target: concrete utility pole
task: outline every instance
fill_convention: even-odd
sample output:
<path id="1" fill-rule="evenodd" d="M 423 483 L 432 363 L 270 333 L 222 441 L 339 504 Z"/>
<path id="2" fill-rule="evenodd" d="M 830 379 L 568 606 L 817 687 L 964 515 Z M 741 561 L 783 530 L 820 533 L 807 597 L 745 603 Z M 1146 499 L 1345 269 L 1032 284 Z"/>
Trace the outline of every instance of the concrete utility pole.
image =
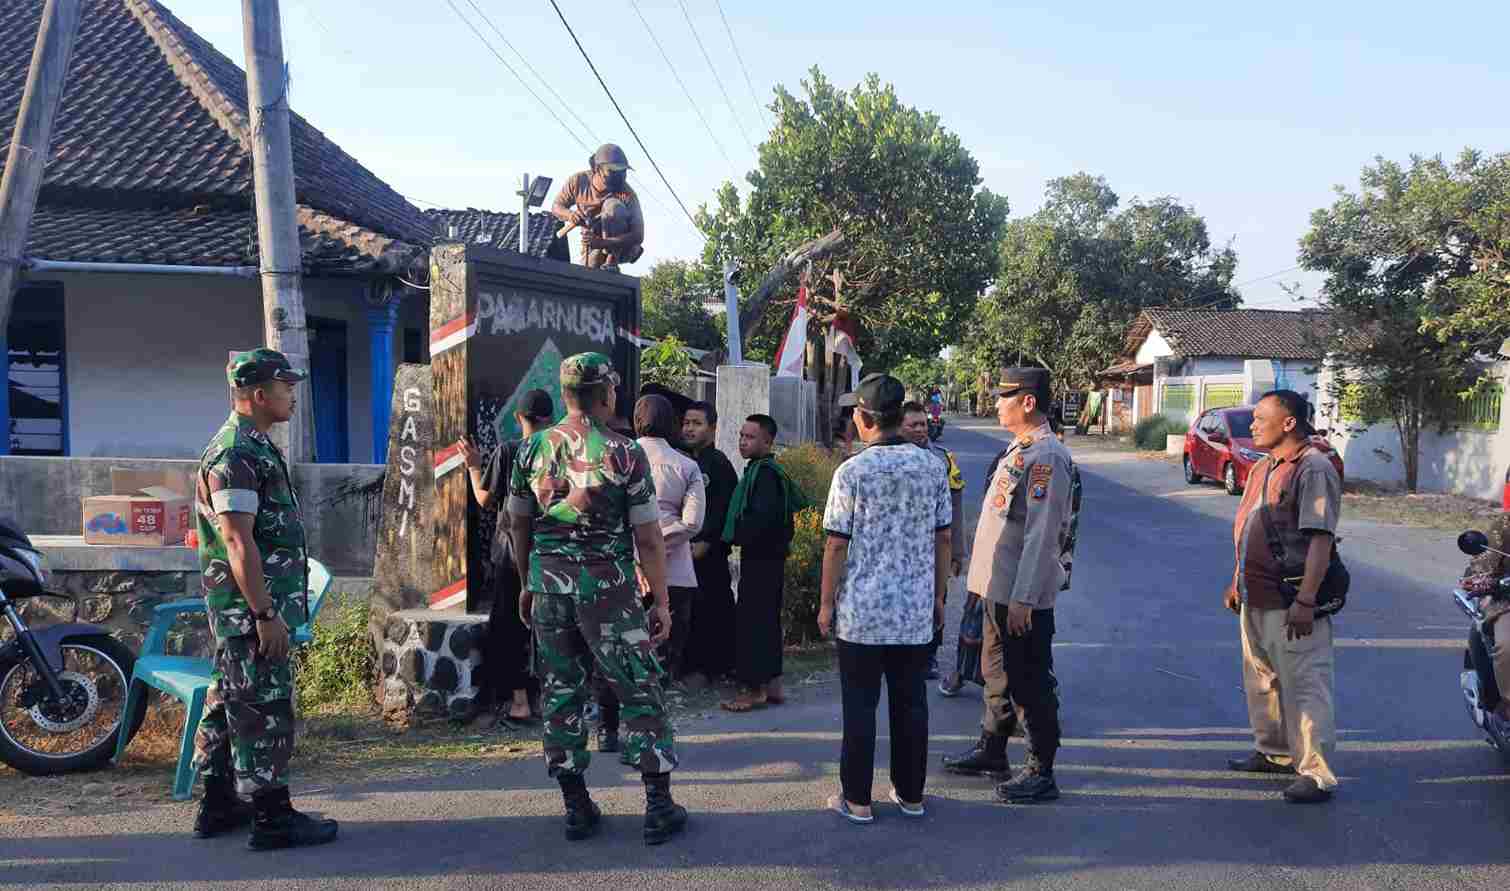
<path id="1" fill-rule="evenodd" d="M 302 294 L 302 256 L 298 233 L 289 122 L 288 81 L 282 48 L 278 0 L 242 0 L 244 36 L 253 158 L 254 184 L 266 345 L 285 354 L 295 368 L 308 371 L 310 365 L 305 309 Z M 314 430 L 309 381 L 296 386 L 297 409 L 285 431 L 273 430 L 291 463 L 314 461 Z"/>
<path id="2" fill-rule="evenodd" d="M 743 364 L 741 335 L 737 287 L 735 283 L 736 265 L 732 259 L 726 259 L 723 263 L 723 274 L 725 290 L 728 355 L 728 362 L 732 365 L 739 365 Z"/>
<path id="3" fill-rule="evenodd" d="M 81 14 L 80 0 L 46 0 L 31 62 L 0 185 L 0 455 L 9 454 L 11 424 L 9 411 L 8 328 L 23 253 L 49 153 L 53 125 L 63 94 Z"/>

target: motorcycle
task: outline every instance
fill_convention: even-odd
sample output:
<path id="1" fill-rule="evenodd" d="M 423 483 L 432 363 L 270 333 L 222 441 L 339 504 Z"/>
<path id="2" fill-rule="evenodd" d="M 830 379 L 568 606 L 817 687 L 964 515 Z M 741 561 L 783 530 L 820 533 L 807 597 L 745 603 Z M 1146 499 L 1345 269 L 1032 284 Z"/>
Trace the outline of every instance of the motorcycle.
<path id="1" fill-rule="evenodd" d="M 0 761 L 27 774 L 42 775 L 100 767 L 113 756 L 119 732 L 133 737 L 145 717 L 145 696 L 133 714 L 124 714 L 136 656 L 99 625 L 70 622 L 32 630 L 15 608 L 21 600 L 38 597 L 73 598 L 45 591 L 47 576 L 43 556 L 14 522 L 0 517 L 0 611 L 14 632 L 14 639 L 0 648 Z M 74 619 L 79 606 L 75 599 Z"/>
<path id="2" fill-rule="evenodd" d="M 927 434 L 930 441 L 936 441 L 940 439 L 942 435 L 944 427 L 944 419 L 940 416 L 930 416 L 927 425 Z"/>
<path id="3" fill-rule="evenodd" d="M 1486 696 L 1481 671 L 1493 676 L 1487 650 L 1476 655 L 1472 630 L 1478 629 L 1480 639 L 1491 635 L 1485 625 L 1485 616 L 1479 605 L 1479 596 L 1469 592 L 1460 586 L 1454 586 L 1453 599 L 1471 621 L 1469 644 L 1464 653 L 1463 670 L 1460 675 L 1460 686 L 1470 718 L 1485 735 L 1487 740 L 1505 759 L 1510 760 L 1510 724 L 1489 708 L 1484 707 Z M 1459 550 L 1470 556 L 1477 556 L 1487 551 L 1505 556 L 1510 556 L 1499 550 L 1488 547 L 1488 538 L 1482 531 L 1469 530 L 1458 537 Z M 1499 579 L 1497 598 L 1510 598 L 1510 577 Z M 1510 691 L 1501 691 L 1502 696 Z"/>

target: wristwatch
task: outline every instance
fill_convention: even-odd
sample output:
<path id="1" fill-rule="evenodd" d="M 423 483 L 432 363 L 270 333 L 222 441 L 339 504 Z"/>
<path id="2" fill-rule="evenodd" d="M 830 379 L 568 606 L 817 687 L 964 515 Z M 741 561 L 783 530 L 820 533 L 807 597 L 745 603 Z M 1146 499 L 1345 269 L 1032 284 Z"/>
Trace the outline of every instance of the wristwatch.
<path id="1" fill-rule="evenodd" d="M 259 622 L 270 622 L 274 620 L 278 614 L 276 609 L 271 605 L 263 611 L 258 611 L 253 613 L 254 619 Z"/>

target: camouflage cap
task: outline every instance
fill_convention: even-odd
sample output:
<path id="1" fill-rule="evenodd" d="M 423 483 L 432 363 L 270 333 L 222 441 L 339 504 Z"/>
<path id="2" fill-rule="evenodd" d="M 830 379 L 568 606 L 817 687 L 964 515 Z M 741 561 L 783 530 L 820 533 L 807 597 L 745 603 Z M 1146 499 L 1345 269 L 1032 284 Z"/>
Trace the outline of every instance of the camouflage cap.
<path id="1" fill-rule="evenodd" d="M 238 353 L 232 356 L 227 366 L 227 379 L 231 387 L 246 387 L 278 380 L 290 383 L 302 382 L 307 376 L 306 372 L 293 369 L 287 358 L 281 352 L 263 348 Z"/>
<path id="2" fill-rule="evenodd" d="M 560 366 L 560 382 L 562 386 L 577 387 L 584 387 L 607 382 L 617 387 L 621 382 L 608 356 L 595 352 L 586 352 L 567 357 Z"/>

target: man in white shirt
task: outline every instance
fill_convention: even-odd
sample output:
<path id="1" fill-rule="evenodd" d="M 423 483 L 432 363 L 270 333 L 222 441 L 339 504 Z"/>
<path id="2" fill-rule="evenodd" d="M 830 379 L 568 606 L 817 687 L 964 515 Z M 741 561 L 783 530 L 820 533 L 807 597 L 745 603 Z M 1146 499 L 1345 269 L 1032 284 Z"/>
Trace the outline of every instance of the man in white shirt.
<path id="1" fill-rule="evenodd" d="M 943 621 L 943 602 L 950 562 L 952 510 L 945 465 L 899 434 L 906 389 L 893 377 L 875 373 L 860 383 L 854 417 L 866 449 L 840 466 L 833 479 L 823 520 L 827 537 L 823 562 L 819 630 L 837 637 L 843 707 L 843 740 L 841 752 L 841 794 L 829 798 L 829 806 L 851 822 L 870 823 L 877 708 L 883 675 L 888 692 L 892 788 L 890 796 L 906 816 L 922 817 L 928 744 L 928 710 L 925 685 L 932 639 Z"/>

